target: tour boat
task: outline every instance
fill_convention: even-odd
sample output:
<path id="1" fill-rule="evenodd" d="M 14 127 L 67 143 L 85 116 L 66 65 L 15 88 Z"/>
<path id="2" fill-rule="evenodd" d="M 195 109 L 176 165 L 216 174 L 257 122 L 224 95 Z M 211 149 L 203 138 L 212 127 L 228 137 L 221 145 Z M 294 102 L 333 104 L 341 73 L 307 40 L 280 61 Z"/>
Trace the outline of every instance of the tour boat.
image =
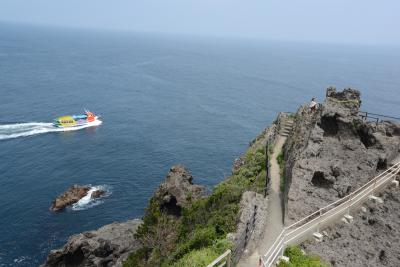
<path id="1" fill-rule="evenodd" d="M 83 126 L 97 125 L 100 121 L 99 120 L 99 116 L 97 116 L 92 112 L 85 110 L 85 114 L 79 115 L 72 115 L 62 116 L 55 119 L 53 123 L 54 126 L 60 128 L 80 127 Z"/>

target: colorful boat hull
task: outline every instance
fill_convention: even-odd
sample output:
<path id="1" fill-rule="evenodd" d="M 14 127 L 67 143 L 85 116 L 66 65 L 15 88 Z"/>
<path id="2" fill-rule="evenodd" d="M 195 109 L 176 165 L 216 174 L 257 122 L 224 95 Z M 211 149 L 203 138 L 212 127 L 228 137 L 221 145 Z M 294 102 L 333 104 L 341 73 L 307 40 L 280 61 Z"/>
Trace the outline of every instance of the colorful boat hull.
<path id="1" fill-rule="evenodd" d="M 78 127 L 90 124 L 98 120 L 98 116 L 96 116 L 91 112 L 87 111 L 86 114 L 78 115 L 71 115 L 63 116 L 56 118 L 53 122 L 54 127 L 63 128 Z"/>

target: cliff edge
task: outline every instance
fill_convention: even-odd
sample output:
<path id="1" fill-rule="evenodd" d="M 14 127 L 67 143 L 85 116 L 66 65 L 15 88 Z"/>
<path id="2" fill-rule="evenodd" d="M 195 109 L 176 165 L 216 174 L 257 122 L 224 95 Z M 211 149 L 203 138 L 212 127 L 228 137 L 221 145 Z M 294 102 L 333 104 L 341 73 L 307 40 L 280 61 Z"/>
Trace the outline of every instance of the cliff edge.
<path id="1" fill-rule="evenodd" d="M 325 100 L 316 112 L 311 112 L 307 106 L 303 106 L 297 111 L 295 123 L 292 134 L 285 145 L 285 155 L 286 165 L 285 174 L 286 180 L 284 196 L 285 215 L 286 225 L 290 224 L 343 197 L 366 183 L 379 173 L 388 168 L 393 160 L 400 155 L 400 125 L 389 121 L 371 121 L 364 116 L 360 116 L 360 91 L 349 89 L 338 92 L 333 88 L 328 88 Z M 324 230 L 327 237 L 321 242 L 311 241 L 304 242 L 301 246 L 307 253 L 319 255 L 325 262 L 335 266 L 399 266 L 398 246 L 399 244 L 398 231 L 400 224 L 398 215 L 400 210 L 400 192 L 398 188 L 388 187 L 380 194 L 385 204 L 366 202 L 363 208 L 353 214 L 354 222 L 350 224 L 339 222 Z"/>
<path id="2" fill-rule="evenodd" d="M 285 196 L 285 205 L 286 223 L 290 224 L 343 197 L 363 185 L 381 171 L 386 169 L 391 161 L 399 154 L 400 140 L 400 126 L 388 121 L 378 123 L 365 120 L 359 116 L 361 102 L 360 97 L 360 91 L 349 89 L 338 92 L 333 88 L 327 88 L 326 99 L 315 112 L 311 112 L 307 106 L 303 106 L 297 111 L 293 133 L 288 139 L 284 152 L 286 164 L 285 175 L 286 179 Z"/>
<path id="3" fill-rule="evenodd" d="M 232 249 L 232 263 L 236 264 L 241 257 L 247 258 L 259 246 L 261 241 L 273 234 L 264 229 L 272 214 L 269 205 L 272 199 L 268 194 L 267 159 L 271 157 L 274 145 L 280 132 L 285 132 L 288 136 L 283 148 L 281 187 L 282 191 L 285 225 L 290 224 L 343 197 L 363 185 L 378 173 L 387 168 L 400 151 L 400 125 L 389 121 L 372 122 L 360 115 L 361 98 L 358 90 L 348 89 L 338 92 L 333 88 L 327 88 L 325 101 L 313 112 L 306 105 L 299 108 L 295 114 L 280 113 L 275 121 L 250 143 L 248 150 L 234 162 L 232 174 L 217 185 L 207 194 L 202 186 L 193 184 L 193 177 L 184 166 L 178 165 L 171 168 L 166 177 L 149 201 L 141 222 L 136 220 L 108 225 L 96 230 L 72 236 L 63 248 L 51 252 L 44 266 L 161 266 L 205 266 L 228 249 Z M 399 190 L 388 188 L 382 194 L 385 205 L 369 203 L 358 213 L 354 223 L 350 225 L 336 224 L 325 230 L 329 236 L 322 243 L 306 242 L 301 245 L 307 252 L 319 254 L 324 261 L 335 266 L 368 266 L 372 261 L 374 266 L 400 266 L 400 259 L 397 255 L 399 221 L 400 199 Z M 288 117 L 295 123 L 291 129 L 284 128 L 280 123 Z"/>

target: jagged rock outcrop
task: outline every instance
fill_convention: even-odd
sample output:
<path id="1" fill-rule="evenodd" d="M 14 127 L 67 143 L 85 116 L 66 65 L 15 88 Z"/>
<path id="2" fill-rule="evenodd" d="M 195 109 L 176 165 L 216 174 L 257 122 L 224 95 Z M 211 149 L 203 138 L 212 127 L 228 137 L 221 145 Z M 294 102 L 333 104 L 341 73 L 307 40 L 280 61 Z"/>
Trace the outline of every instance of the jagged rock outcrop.
<path id="1" fill-rule="evenodd" d="M 378 124 L 364 120 L 358 115 L 361 103 L 359 91 L 348 89 L 338 93 L 334 88 L 328 88 L 326 96 L 326 100 L 314 113 L 306 106 L 301 107 L 294 117 L 295 124 L 284 148 L 286 166 L 285 171 L 286 182 L 284 195 L 285 220 L 287 224 L 297 220 L 336 200 L 345 196 L 365 183 L 389 165 L 392 159 L 400 153 L 400 125 L 387 121 Z M 160 263 L 162 258 L 170 255 L 176 249 L 168 244 L 175 244 L 178 240 L 175 228 L 182 219 L 182 209 L 197 199 L 205 197 L 203 186 L 193 184 L 193 177 L 185 167 L 179 165 L 171 168 L 164 181 L 156 190 L 145 214 L 144 220 L 154 224 L 147 229 L 143 223 L 137 233 L 142 233 L 140 242 L 134 238 L 134 234 L 140 222 L 117 223 L 105 226 L 98 230 L 72 236 L 63 248 L 50 253 L 45 266 L 121 266 L 121 262 L 131 253 L 142 247 L 146 255 L 137 262 Z M 307 242 L 302 245 L 307 252 L 319 254 L 326 262 L 339 266 L 367 266 L 372 262 L 372 266 L 399 266 L 400 260 L 396 253 L 399 242 L 397 230 L 400 226 L 398 216 L 400 209 L 399 189 L 386 189 L 382 196 L 386 205 L 367 203 L 367 212 L 360 212 L 354 223 L 347 228 L 340 224 L 327 229 L 329 238 L 321 243 Z M 228 233 L 228 239 L 234 242 L 235 261 L 244 249 L 244 256 L 248 256 L 259 245 L 260 237 L 270 234 L 263 232 L 268 214 L 268 198 L 260 194 L 263 184 L 257 184 L 240 192 L 240 200 L 236 233 Z M 267 140 L 272 140 L 279 129 L 279 115 L 277 121 L 265 130 L 251 143 L 248 152 L 256 152 L 265 148 Z M 246 167 L 246 156 L 242 156 L 234 162 L 233 173 L 240 172 L 242 167 Z M 154 253 L 148 253 L 147 249 L 156 246 L 160 248 Z M 161 212 L 163 217 L 152 216 Z M 248 172 L 243 172 L 243 177 L 247 177 Z M 151 261 L 155 254 L 159 258 Z M 244 239 L 246 232 L 248 236 Z"/>
<path id="2" fill-rule="evenodd" d="M 167 175 L 165 180 L 159 187 L 155 192 L 154 197 L 160 207 L 160 209 L 170 215 L 180 216 L 182 208 L 186 205 L 192 200 L 198 199 L 204 196 L 204 186 L 197 185 L 193 184 L 193 177 L 189 171 L 185 167 L 181 165 L 177 165 L 172 167 Z"/>
<path id="3" fill-rule="evenodd" d="M 138 249 L 143 247 L 143 243 L 135 238 L 134 234 L 142 223 L 142 220 L 132 220 L 127 222 L 117 223 L 113 223 L 102 227 L 95 231 L 86 232 L 71 236 L 64 247 L 50 252 L 44 267 L 85 266 L 122 266 L 122 262 L 132 253 Z M 180 216 L 181 209 L 187 205 L 192 200 L 198 199 L 204 196 L 204 187 L 192 183 L 193 178 L 190 172 L 184 166 L 178 165 L 171 168 L 165 179 L 157 189 L 154 194 L 153 198 L 156 202 L 159 209 L 170 215 L 176 216 Z M 54 207 L 65 206 L 65 203 L 72 204 L 87 194 L 90 188 L 85 187 L 73 186 L 55 201 Z M 98 192 L 99 196 L 102 192 Z"/>
<path id="4" fill-rule="evenodd" d="M 87 195 L 90 189 L 90 186 L 85 186 L 73 185 L 65 192 L 56 198 L 53 202 L 50 208 L 53 211 L 60 211 L 67 207 L 68 206 L 73 204 L 77 202 L 82 198 Z M 99 189 L 91 193 L 91 198 L 96 198 L 100 197 L 105 194 L 104 190 Z"/>
<path id="5" fill-rule="evenodd" d="M 365 183 L 381 170 L 386 168 L 387 164 L 399 153 L 400 141 L 400 126 L 389 122 L 379 123 L 365 121 L 358 115 L 361 102 L 360 97 L 360 91 L 349 89 L 338 92 L 333 88 L 328 88 L 325 101 L 316 112 L 311 112 L 306 105 L 302 107 L 297 111 L 293 134 L 288 140 L 285 149 L 286 168 L 285 175 L 287 180 L 285 191 L 285 205 L 286 223 L 294 222 L 308 215 L 322 207 L 348 194 Z"/>
<path id="6" fill-rule="evenodd" d="M 140 248 L 141 246 L 140 242 L 134 238 L 134 234 L 137 228 L 142 222 L 139 220 L 130 220 L 130 221 L 119 223 L 116 222 L 102 227 L 97 230 L 86 232 L 71 236 L 66 244 L 63 248 L 51 251 L 48 256 L 46 263 L 41 267 L 54 267 L 77 266 L 122 266 L 122 261 L 126 259 L 130 253 Z"/>

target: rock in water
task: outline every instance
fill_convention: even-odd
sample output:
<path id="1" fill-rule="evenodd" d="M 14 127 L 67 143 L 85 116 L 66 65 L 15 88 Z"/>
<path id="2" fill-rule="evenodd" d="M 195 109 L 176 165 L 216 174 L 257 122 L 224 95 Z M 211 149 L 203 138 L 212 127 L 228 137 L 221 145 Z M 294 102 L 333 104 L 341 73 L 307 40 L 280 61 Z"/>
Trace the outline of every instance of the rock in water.
<path id="1" fill-rule="evenodd" d="M 122 266 L 122 262 L 133 252 L 140 248 L 141 246 L 140 242 L 134 238 L 137 228 L 143 221 L 138 220 L 130 220 L 130 221 L 119 223 L 115 222 L 111 224 L 103 226 L 97 230 L 86 232 L 71 236 L 63 248 L 51 251 L 48 256 L 46 263 L 41 267 L 82 266 Z"/>
<path id="2" fill-rule="evenodd" d="M 93 192 L 92 191 L 91 198 L 92 199 L 98 198 L 102 196 L 107 192 L 101 189 L 99 189 L 97 190 Z"/>
<path id="3" fill-rule="evenodd" d="M 90 189 L 90 187 L 89 186 L 85 186 L 73 185 L 65 192 L 61 195 L 56 198 L 53 202 L 50 208 L 53 211 L 60 211 L 67 207 L 68 206 L 73 204 L 77 202 L 82 198 L 86 196 Z M 107 193 L 103 190 L 99 189 L 91 193 L 91 199 L 98 198 Z"/>
<path id="4" fill-rule="evenodd" d="M 64 209 L 64 208 L 77 202 L 87 194 L 87 193 L 90 189 L 91 188 L 87 186 L 83 186 L 73 185 L 65 192 L 61 195 L 56 198 L 53 202 L 50 209 L 53 211 L 60 211 Z"/>
<path id="5" fill-rule="evenodd" d="M 134 220 L 123 223 L 114 223 L 102 227 L 95 231 L 86 232 L 71 236 L 63 248 L 51 251 L 48 256 L 47 260 L 43 267 L 85 266 L 122 266 L 122 262 L 132 253 L 142 247 L 142 243 L 134 237 L 138 226 L 143 222 L 138 220 Z M 204 196 L 204 187 L 192 183 L 193 177 L 185 167 L 179 165 L 171 168 L 164 181 L 156 190 L 153 197 L 157 204 L 159 209 L 173 216 L 179 217 L 182 209 L 192 201 L 200 198 Z M 86 194 L 90 188 L 79 188 L 75 186 L 59 197 L 62 199 L 70 199 L 70 193 L 81 190 Z M 100 189 L 92 193 L 91 197 L 101 196 L 105 192 Z M 61 203 L 73 203 L 68 200 Z M 80 199 L 77 197 L 75 202 Z"/>

